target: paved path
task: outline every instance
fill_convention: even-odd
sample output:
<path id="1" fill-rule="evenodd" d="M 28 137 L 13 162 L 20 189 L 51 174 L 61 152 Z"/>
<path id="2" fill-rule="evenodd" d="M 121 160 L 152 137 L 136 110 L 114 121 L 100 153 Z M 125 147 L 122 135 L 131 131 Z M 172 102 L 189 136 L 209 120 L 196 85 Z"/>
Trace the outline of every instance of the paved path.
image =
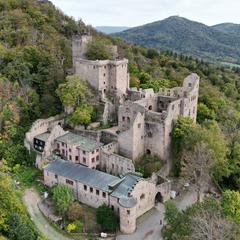
<path id="1" fill-rule="evenodd" d="M 59 232 L 53 227 L 51 226 L 42 214 L 39 209 L 37 204 L 39 203 L 40 199 L 40 198 L 37 192 L 33 189 L 27 189 L 25 192 L 23 199 L 24 203 L 26 206 L 31 217 L 31 218 L 41 233 L 49 240 L 71 240 L 71 238 L 69 238 L 63 235 Z"/>
<path id="2" fill-rule="evenodd" d="M 161 240 L 161 233 L 162 225 L 160 225 L 160 219 L 163 219 L 164 213 L 164 205 L 162 204 L 158 204 L 158 206 L 157 206 L 142 216 L 138 219 L 136 232 L 130 235 L 121 235 L 117 236 L 117 240 Z"/>
<path id="3" fill-rule="evenodd" d="M 197 202 L 197 192 L 193 189 L 195 188 L 191 187 L 187 190 L 189 191 L 184 192 L 181 196 L 178 197 L 173 201 L 178 208 L 178 209 L 183 210 L 184 210 L 188 207 Z"/>

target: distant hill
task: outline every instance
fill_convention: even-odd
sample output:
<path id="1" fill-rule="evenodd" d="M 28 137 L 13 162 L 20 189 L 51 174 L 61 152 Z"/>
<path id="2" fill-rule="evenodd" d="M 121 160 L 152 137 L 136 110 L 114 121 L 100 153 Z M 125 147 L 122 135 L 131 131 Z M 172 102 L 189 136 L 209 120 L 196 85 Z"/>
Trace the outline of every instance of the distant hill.
<path id="1" fill-rule="evenodd" d="M 240 24 L 228 23 L 223 23 L 221 24 L 220 24 L 213 26 L 214 29 L 222 31 L 228 33 L 232 34 L 236 34 L 240 36 Z"/>
<path id="2" fill-rule="evenodd" d="M 161 21 L 155 22 L 138 27 L 135 27 L 114 35 L 122 38 L 129 42 L 163 50 L 169 50 L 213 61 L 214 60 L 233 63 L 240 63 L 240 36 L 234 35 L 229 32 L 217 29 L 219 27 L 210 27 L 201 23 L 192 21 L 181 17 L 173 16 Z"/>
<path id="3" fill-rule="evenodd" d="M 96 29 L 98 31 L 106 34 L 110 34 L 124 31 L 130 29 L 129 27 L 121 26 L 97 26 Z"/>

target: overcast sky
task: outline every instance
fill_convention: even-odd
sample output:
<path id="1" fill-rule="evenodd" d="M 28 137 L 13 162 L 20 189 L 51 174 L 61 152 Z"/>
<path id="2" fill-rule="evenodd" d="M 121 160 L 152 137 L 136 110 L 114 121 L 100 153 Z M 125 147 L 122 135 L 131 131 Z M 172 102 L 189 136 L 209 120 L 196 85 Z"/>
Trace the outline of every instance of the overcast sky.
<path id="1" fill-rule="evenodd" d="M 240 23 L 240 0 L 51 0 L 56 6 L 69 15 L 77 19 L 82 19 L 86 24 L 90 24 L 94 26 L 137 26 L 166 18 L 173 15 L 177 15 L 201 22 L 202 22 L 208 25 L 212 25 L 225 22 L 229 22 Z"/>

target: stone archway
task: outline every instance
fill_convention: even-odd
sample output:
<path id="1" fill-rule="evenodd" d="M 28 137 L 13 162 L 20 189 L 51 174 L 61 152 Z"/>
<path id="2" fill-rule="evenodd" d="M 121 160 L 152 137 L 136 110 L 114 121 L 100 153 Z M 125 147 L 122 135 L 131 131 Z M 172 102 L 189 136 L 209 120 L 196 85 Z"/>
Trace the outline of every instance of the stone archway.
<path id="1" fill-rule="evenodd" d="M 155 197 L 155 204 L 162 203 L 163 203 L 163 197 L 161 193 L 162 192 L 158 192 Z"/>
<path id="2" fill-rule="evenodd" d="M 146 149 L 146 153 L 147 155 L 151 155 L 151 150 L 150 149 Z"/>

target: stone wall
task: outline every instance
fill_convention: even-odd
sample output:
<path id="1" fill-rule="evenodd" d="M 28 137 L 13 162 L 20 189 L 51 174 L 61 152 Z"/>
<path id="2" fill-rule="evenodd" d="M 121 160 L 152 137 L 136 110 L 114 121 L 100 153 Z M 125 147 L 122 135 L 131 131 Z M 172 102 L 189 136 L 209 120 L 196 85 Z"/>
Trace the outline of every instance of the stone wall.
<path id="1" fill-rule="evenodd" d="M 57 125 L 61 125 L 61 127 L 64 123 L 64 119 L 65 115 L 63 114 L 64 115 L 59 115 L 45 119 L 39 119 L 35 121 L 32 125 L 31 129 L 25 134 L 25 138 L 24 143 L 25 147 L 30 151 L 31 149 L 34 137 L 40 134 L 44 133 L 48 131 L 51 131 L 52 128 Z"/>
<path id="2" fill-rule="evenodd" d="M 135 172 L 135 168 L 132 160 L 121 156 L 113 153 L 109 153 L 102 151 L 101 152 L 101 170 L 113 175 L 124 175 L 128 173 Z"/>

